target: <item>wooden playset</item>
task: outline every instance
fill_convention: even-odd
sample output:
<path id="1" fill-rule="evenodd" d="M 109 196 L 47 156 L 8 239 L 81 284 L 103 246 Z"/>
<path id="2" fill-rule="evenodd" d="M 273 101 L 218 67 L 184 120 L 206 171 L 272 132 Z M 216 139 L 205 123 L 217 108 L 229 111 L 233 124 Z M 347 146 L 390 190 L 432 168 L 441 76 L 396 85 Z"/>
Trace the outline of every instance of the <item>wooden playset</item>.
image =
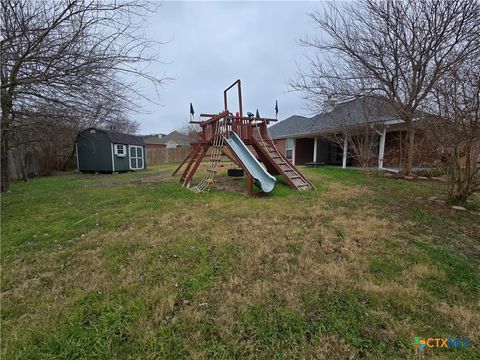
<path id="1" fill-rule="evenodd" d="M 229 171 L 234 177 L 242 174 L 241 168 L 248 178 L 248 193 L 251 195 L 259 193 L 253 191 L 254 184 L 264 193 L 269 193 L 275 186 L 276 178 L 271 175 L 282 175 L 290 187 L 301 191 L 312 189 L 313 185 L 301 173 L 277 148 L 268 134 L 267 125 L 277 119 L 261 118 L 257 112 L 256 116 L 250 113 L 245 117 L 243 113 L 241 82 L 237 80 L 224 91 L 224 110 L 217 114 L 201 114 L 200 117 L 208 119 L 199 121 L 190 120 L 190 123 L 197 124 L 201 127 L 198 141 L 192 144 L 192 151 L 178 167 L 173 174 L 174 176 L 186 164 L 179 181 L 185 187 L 200 192 L 207 190 L 213 182 L 223 155 L 227 156 L 238 166 L 240 171 Z M 191 188 L 191 181 L 201 163 L 207 155 L 208 149 L 211 149 L 206 172 L 202 180 L 195 186 Z M 228 109 L 227 95 L 229 90 L 237 85 L 238 95 L 238 112 L 234 115 Z"/>

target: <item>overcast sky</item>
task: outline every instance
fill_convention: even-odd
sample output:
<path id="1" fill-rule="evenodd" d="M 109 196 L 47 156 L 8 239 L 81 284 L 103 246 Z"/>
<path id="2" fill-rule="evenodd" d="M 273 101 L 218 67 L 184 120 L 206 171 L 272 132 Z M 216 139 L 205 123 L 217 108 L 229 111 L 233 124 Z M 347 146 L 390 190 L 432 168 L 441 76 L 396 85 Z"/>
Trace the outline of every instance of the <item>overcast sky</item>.
<path id="1" fill-rule="evenodd" d="M 223 90 L 237 79 L 241 79 L 243 92 L 244 112 L 250 111 L 254 114 L 258 107 L 261 116 L 274 117 L 274 103 L 278 99 L 279 109 L 279 119 L 284 119 L 294 114 L 301 115 L 310 115 L 298 93 L 288 92 L 288 79 L 294 76 L 297 62 L 303 62 L 306 50 L 298 45 L 299 38 L 314 30 L 314 25 L 307 13 L 318 6 L 318 2 L 230 2 L 165 1 L 157 13 L 151 16 L 146 26 L 147 36 L 158 41 L 170 41 L 161 47 L 160 56 L 165 65 L 155 64 L 157 73 L 166 73 L 175 79 L 167 84 L 160 92 L 160 105 L 145 102 L 141 104 L 148 114 L 139 114 L 137 120 L 140 124 L 140 133 L 144 134 L 161 132 L 166 133 L 187 125 L 189 118 L 189 102 L 193 103 L 197 115 L 201 113 L 219 113 L 223 108 Z M 238 110 L 229 106 L 232 112 Z"/>

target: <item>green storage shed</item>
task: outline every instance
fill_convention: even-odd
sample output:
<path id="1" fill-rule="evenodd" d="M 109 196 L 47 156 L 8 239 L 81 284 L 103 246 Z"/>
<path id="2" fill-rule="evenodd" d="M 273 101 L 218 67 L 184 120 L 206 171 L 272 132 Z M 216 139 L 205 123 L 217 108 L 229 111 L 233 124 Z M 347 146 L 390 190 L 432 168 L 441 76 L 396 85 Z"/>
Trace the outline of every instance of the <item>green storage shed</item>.
<path id="1" fill-rule="evenodd" d="M 90 128 L 78 133 L 75 144 L 77 157 L 77 167 L 80 172 L 121 172 L 141 170 L 146 168 L 145 153 L 145 145 L 142 137 L 118 132 L 111 130 L 107 130 L 95 128 Z"/>

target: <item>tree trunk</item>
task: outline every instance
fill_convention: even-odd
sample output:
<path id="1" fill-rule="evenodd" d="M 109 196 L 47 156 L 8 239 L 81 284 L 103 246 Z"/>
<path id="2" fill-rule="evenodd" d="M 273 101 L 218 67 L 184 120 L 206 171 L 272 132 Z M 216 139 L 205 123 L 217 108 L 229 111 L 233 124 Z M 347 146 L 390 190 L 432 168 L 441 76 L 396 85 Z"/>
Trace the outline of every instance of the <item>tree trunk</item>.
<path id="1" fill-rule="evenodd" d="M 8 142 L 10 121 L 12 106 L 12 97 L 10 93 L 6 90 L 2 88 L 1 95 L 1 108 L 2 112 L 1 117 L 1 152 L 0 156 L 1 178 L 0 187 L 1 192 L 5 192 L 9 190 L 8 158 L 8 154 L 9 146 Z"/>
<path id="2" fill-rule="evenodd" d="M 3 127 L 3 122 L 2 120 L 1 141 L 1 156 L 0 160 L 1 162 L 1 182 L 0 184 L 1 192 L 5 192 L 8 191 L 9 187 L 8 168 L 8 147 L 7 132 Z M 3 112 L 2 114 L 2 119 L 3 117 Z"/>

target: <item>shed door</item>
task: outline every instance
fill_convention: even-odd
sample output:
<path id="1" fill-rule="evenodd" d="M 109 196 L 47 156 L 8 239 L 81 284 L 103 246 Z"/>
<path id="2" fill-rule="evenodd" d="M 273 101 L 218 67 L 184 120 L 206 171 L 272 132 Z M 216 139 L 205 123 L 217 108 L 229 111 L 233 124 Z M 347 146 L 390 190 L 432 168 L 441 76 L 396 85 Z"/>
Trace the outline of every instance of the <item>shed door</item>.
<path id="1" fill-rule="evenodd" d="M 129 148 L 130 165 L 130 169 L 134 170 L 139 169 L 143 169 L 144 167 L 144 155 L 143 148 L 142 146 L 138 146 L 130 145 Z"/>
<path id="2" fill-rule="evenodd" d="M 137 168 L 139 169 L 143 169 L 144 167 L 144 160 L 143 147 L 139 146 L 137 148 Z"/>

